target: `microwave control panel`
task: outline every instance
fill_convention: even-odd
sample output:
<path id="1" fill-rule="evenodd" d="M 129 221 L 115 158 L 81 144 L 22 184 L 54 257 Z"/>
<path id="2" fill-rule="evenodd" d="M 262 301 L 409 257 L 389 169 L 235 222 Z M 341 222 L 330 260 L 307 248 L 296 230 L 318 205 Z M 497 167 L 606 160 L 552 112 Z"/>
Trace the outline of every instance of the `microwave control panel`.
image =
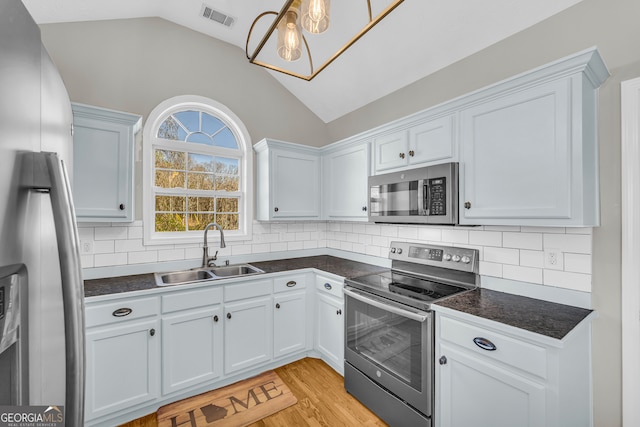
<path id="1" fill-rule="evenodd" d="M 428 207 L 429 215 L 442 216 L 447 215 L 446 202 L 447 198 L 446 185 L 446 179 L 444 176 L 439 178 L 433 178 L 428 180 Z"/>

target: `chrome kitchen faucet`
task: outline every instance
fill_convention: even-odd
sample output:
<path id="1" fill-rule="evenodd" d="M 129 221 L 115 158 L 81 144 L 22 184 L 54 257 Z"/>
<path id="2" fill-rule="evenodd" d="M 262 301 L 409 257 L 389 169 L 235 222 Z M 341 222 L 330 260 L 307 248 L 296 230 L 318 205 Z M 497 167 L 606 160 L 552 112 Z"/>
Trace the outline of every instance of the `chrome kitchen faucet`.
<path id="1" fill-rule="evenodd" d="M 204 230 L 203 258 L 202 268 L 205 268 L 211 266 L 215 266 L 214 262 L 217 258 L 218 250 L 213 256 L 209 256 L 207 238 L 207 233 L 210 228 L 215 227 L 220 231 L 220 248 L 226 248 L 223 229 L 216 223 L 208 223 Z"/>

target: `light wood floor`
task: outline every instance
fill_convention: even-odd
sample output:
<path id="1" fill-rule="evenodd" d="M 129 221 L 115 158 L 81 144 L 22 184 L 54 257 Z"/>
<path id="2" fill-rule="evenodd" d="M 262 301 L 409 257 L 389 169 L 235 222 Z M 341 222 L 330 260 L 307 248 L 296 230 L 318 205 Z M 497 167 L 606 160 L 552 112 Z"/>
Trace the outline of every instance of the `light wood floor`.
<path id="1" fill-rule="evenodd" d="M 298 403 L 251 425 L 255 427 L 299 427 L 304 426 L 323 427 L 346 426 L 383 427 L 388 426 L 358 401 L 344 390 L 343 378 L 327 365 L 319 359 L 306 358 L 274 370 L 298 399 Z M 120 426 L 124 427 L 157 427 L 155 413 Z"/>

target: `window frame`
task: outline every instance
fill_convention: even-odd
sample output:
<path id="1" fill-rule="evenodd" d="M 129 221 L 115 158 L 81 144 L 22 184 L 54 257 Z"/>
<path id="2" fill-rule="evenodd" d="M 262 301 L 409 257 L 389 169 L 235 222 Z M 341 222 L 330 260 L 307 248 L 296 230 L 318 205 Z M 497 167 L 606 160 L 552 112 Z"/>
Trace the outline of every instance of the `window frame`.
<path id="1" fill-rule="evenodd" d="M 155 232 L 155 201 L 156 191 L 154 183 L 154 153 L 156 148 L 191 153 L 197 153 L 239 159 L 239 170 L 240 184 L 238 192 L 229 193 L 229 197 L 238 197 L 239 230 L 225 230 L 225 240 L 231 241 L 248 240 L 252 239 L 253 207 L 253 151 L 250 136 L 242 121 L 229 109 L 221 103 L 205 97 L 193 95 L 181 95 L 165 100 L 155 107 L 149 115 L 144 126 L 142 147 L 143 163 L 142 173 L 143 177 L 142 199 L 143 221 L 143 237 L 145 245 L 202 243 L 203 231 L 199 230 L 178 232 Z M 235 136 L 238 146 L 237 150 L 224 147 L 214 147 L 208 149 L 202 144 L 161 139 L 157 137 L 158 128 L 170 115 L 184 110 L 195 110 L 204 112 L 221 120 Z M 210 242 L 220 241 L 219 233 L 209 233 Z M 187 194 L 186 188 L 184 192 L 174 189 L 166 189 L 165 193 Z"/>

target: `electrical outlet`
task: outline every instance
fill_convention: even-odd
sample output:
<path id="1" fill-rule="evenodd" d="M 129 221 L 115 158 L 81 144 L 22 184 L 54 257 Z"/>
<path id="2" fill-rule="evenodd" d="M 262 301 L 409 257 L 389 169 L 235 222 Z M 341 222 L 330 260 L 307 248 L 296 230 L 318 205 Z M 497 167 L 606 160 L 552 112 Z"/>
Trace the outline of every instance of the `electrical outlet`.
<path id="1" fill-rule="evenodd" d="M 81 240 L 80 243 L 80 251 L 82 255 L 86 255 L 95 253 L 94 252 L 94 250 L 93 241 L 89 240 Z"/>
<path id="2" fill-rule="evenodd" d="M 564 258 L 563 253 L 558 249 L 546 249 L 544 252 L 544 268 L 561 270 L 564 268 L 563 263 Z"/>

